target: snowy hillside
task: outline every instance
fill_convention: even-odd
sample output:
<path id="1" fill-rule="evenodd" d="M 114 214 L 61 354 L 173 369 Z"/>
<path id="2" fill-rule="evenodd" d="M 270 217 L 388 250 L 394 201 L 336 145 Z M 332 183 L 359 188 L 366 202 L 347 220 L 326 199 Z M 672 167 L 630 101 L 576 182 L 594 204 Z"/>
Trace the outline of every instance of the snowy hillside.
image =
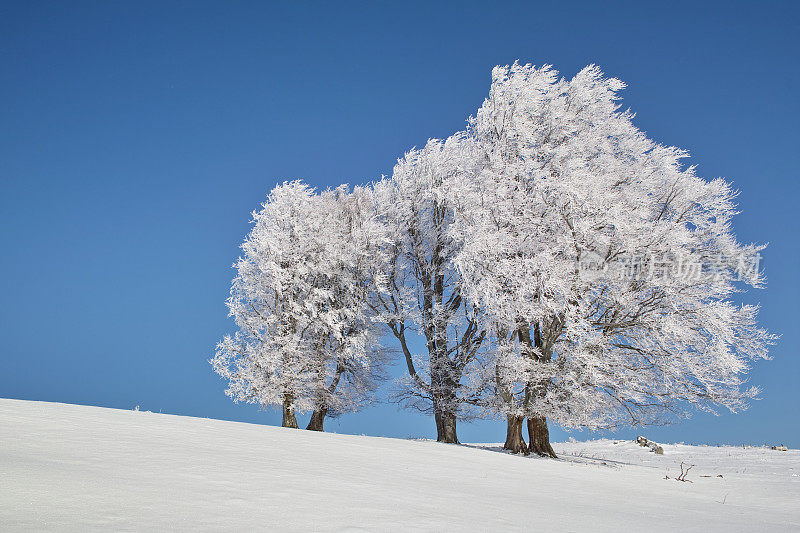
<path id="1" fill-rule="evenodd" d="M 561 460 L 515 457 L 486 448 L 446 445 L 431 442 L 326 434 L 231 422 L 61 404 L 0 399 L 0 529 L 7 531 L 34 530 L 296 530 L 302 531 L 409 530 L 690 531 L 800 531 L 800 451 L 779 452 L 763 448 L 666 446 L 664 456 L 657 456 L 630 442 L 597 441 L 556 444 Z M 682 461 L 694 465 L 685 483 L 674 480 Z"/>

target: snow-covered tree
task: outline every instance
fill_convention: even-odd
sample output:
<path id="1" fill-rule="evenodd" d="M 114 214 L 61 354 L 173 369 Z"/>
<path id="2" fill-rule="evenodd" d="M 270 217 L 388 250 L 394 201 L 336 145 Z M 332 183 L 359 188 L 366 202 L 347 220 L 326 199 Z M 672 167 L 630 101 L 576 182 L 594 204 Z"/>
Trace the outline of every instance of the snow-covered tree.
<path id="1" fill-rule="evenodd" d="M 735 192 L 722 178 L 706 182 L 680 163 L 687 153 L 652 141 L 632 124 L 632 113 L 620 109 L 618 93 L 625 85 L 590 65 L 568 81 L 548 66 L 515 65 L 495 68 L 489 96 L 470 123 L 469 134 L 482 153 L 480 173 L 451 173 L 443 183 L 456 217 L 448 229 L 450 238 L 462 243 L 452 257 L 462 277 L 459 294 L 488 318 L 495 348 L 491 362 L 483 366 L 482 382 L 493 384 L 492 410 L 508 417 L 507 449 L 527 450 L 520 428 L 527 416 L 531 452 L 554 456 L 548 437 L 547 417 L 566 427 L 609 427 L 621 422 L 642 424 L 688 413 L 689 407 L 741 409 L 758 391 L 743 386 L 750 361 L 765 358 L 773 337 L 756 325 L 757 307 L 732 303 L 731 297 L 742 285 L 761 286 L 763 276 L 757 267 L 758 246 L 738 244 L 731 230 Z"/>
<path id="2" fill-rule="evenodd" d="M 349 194 L 345 186 L 319 194 L 303 183 L 296 181 L 277 186 L 270 193 L 261 210 L 253 213 L 254 226 L 242 245 L 243 254 L 235 265 L 236 272 L 227 304 L 239 330 L 233 335 L 225 337 L 218 345 L 212 364 L 215 371 L 229 382 L 227 394 L 236 401 L 256 403 L 262 406 L 282 405 L 284 427 L 297 427 L 296 412 L 314 411 L 307 429 L 322 430 L 325 416 L 357 409 L 368 398 L 381 374 L 383 357 L 378 341 L 381 327 L 367 303 L 368 290 L 375 284 L 366 277 L 377 269 L 372 264 L 381 260 L 385 227 L 374 220 L 368 191 L 358 188 Z"/>
<path id="3" fill-rule="evenodd" d="M 404 355 L 409 374 L 401 396 L 407 404 L 434 415 L 438 441 L 458 443 L 456 420 L 464 415 L 464 407 L 471 399 L 462 385 L 462 377 L 467 373 L 486 334 L 473 306 L 465 303 L 461 294 L 461 279 L 452 261 L 460 245 L 448 229 L 453 220 L 453 211 L 443 186 L 449 179 L 472 179 L 478 168 L 478 154 L 474 143 L 462 133 L 442 141 L 431 139 L 424 148 L 410 151 L 397 163 L 390 178 L 374 184 L 375 203 L 379 217 L 388 228 L 390 243 L 387 247 L 388 263 L 382 287 L 374 292 L 373 305 L 397 340 Z M 415 354 L 411 337 L 415 334 L 421 335 L 425 343 L 425 355 Z"/>
<path id="4" fill-rule="evenodd" d="M 228 305 L 240 331 L 220 342 L 212 365 L 230 383 L 227 392 L 234 400 L 284 406 L 284 425 L 296 426 L 295 411 L 314 411 L 309 429 L 321 429 L 326 414 L 355 409 L 369 396 L 382 365 L 378 325 L 382 322 L 397 340 L 409 372 L 400 397 L 409 405 L 434 413 L 439 441 L 458 442 L 456 421 L 479 412 L 507 417 L 507 449 L 555 456 L 549 442 L 547 418 L 567 427 L 609 428 L 622 423 L 646 424 L 688 414 L 693 408 L 742 410 L 758 391 L 745 385 L 750 362 L 765 357 L 774 337 L 757 326 L 757 306 L 734 304 L 735 292 L 764 283 L 758 264 L 760 246 L 738 244 L 732 231 L 736 192 L 722 179 L 707 181 L 682 164 L 686 152 L 656 143 L 632 124 L 633 114 L 620 108 L 618 93 L 625 85 L 590 65 L 568 81 L 548 66 L 515 65 L 495 68 L 490 93 L 465 131 L 406 153 L 390 176 L 365 189 L 338 189 L 318 194 L 297 181 L 274 188 L 244 243 Z M 415 353 L 415 336 L 424 340 L 424 354 Z M 530 444 L 521 435 L 526 418 Z"/>

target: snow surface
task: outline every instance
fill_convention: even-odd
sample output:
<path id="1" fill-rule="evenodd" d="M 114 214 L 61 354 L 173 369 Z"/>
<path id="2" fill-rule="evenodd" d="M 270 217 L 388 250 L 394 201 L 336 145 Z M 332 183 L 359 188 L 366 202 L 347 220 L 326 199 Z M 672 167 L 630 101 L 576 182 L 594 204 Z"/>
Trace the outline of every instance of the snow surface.
<path id="1" fill-rule="evenodd" d="M 314 531 L 445 530 L 490 531 L 528 530 L 563 531 L 800 531 L 800 452 L 758 448 L 664 445 L 665 454 L 659 457 L 632 442 L 604 440 L 555 444 L 559 461 L 499 454 L 497 446 L 454 446 L 432 442 L 318 433 L 234 422 L 61 404 L 0 399 L 0 530 L 282 530 Z M 675 480 L 681 461 L 694 465 L 685 484 Z"/>

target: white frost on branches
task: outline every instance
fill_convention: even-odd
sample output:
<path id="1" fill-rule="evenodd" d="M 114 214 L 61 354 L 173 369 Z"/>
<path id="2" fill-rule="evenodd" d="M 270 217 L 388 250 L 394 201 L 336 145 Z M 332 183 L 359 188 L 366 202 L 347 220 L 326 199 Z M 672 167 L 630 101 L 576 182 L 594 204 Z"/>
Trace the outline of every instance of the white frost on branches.
<path id="1" fill-rule="evenodd" d="M 233 281 L 228 306 L 239 330 L 220 342 L 212 362 L 215 371 L 230 382 L 226 393 L 235 400 L 256 403 L 262 406 L 288 404 L 291 410 L 304 411 L 323 408 L 333 414 L 356 409 L 368 398 L 381 369 L 381 355 L 378 326 L 365 300 L 371 283 L 365 276 L 376 269 L 370 265 L 380 259 L 384 228 L 370 216 L 369 194 L 360 187 L 349 194 L 345 186 L 318 194 L 305 184 L 295 181 L 274 187 L 261 210 L 253 213 L 253 228 L 242 245 L 243 254 L 235 265 L 237 274 Z"/>
<path id="2" fill-rule="evenodd" d="M 451 230 L 463 244 L 454 260 L 463 276 L 463 294 L 483 311 L 492 325 L 497 348 L 483 378 L 496 383 L 495 409 L 500 412 L 551 417 L 563 426 L 609 426 L 621 420 L 634 423 L 653 422 L 668 413 L 680 413 L 687 404 L 709 410 L 718 405 L 736 411 L 758 392 L 753 388 L 742 388 L 750 361 L 767 357 L 767 347 L 774 338 L 756 325 L 757 307 L 731 303 L 741 262 L 750 263 L 762 247 L 739 245 L 731 231 L 735 192 L 724 180 L 705 181 L 680 163 L 686 152 L 655 143 L 632 124 L 632 112 L 620 110 L 618 93 L 625 85 L 591 65 L 567 81 L 548 66 L 515 65 L 494 68 L 490 95 L 470 122 L 470 133 L 483 152 L 484 167 L 477 180 L 454 176 L 446 187 L 458 208 Z M 714 265 L 714 275 L 684 276 L 669 270 L 676 257 L 688 264 Z M 621 276 L 604 275 L 627 263 L 638 269 Z M 580 267 L 589 260 L 602 274 L 589 276 Z M 763 282 L 757 269 L 744 282 L 755 287 Z"/>
<path id="3" fill-rule="evenodd" d="M 470 401 L 461 385 L 462 377 L 467 374 L 485 335 L 477 316 L 477 309 L 463 302 L 461 278 L 452 261 L 461 246 L 448 229 L 453 220 L 453 208 L 444 186 L 451 179 L 474 180 L 479 167 L 477 146 L 462 132 L 443 141 L 430 140 L 424 148 L 410 151 L 395 166 L 391 179 L 384 179 L 374 185 L 375 202 L 379 217 L 389 229 L 390 245 L 387 254 L 389 258 L 385 293 L 376 293 L 375 308 L 398 340 L 405 357 L 410 376 L 406 382 L 401 396 L 409 405 L 435 413 L 440 440 L 445 429 L 440 423 L 443 418 L 445 426 L 458 415 L 464 416 L 463 407 Z M 413 353 L 406 334 L 410 331 L 423 336 L 427 352 L 422 356 Z"/>
<path id="4" fill-rule="evenodd" d="M 463 132 L 410 151 L 397 163 L 391 177 L 351 192 L 344 187 L 318 194 L 300 182 L 280 184 L 253 218 L 254 228 L 244 242 L 228 305 L 239 331 L 220 342 L 212 365 L 230 383 L 227 392 L 234 400 L 338 412 L 355 409 L 369 397 L 382 364 L 379 335 L 390 331 L 400 345 L 409 374 L 400 395 L 408 404 L 435 413 L 439 440 L 456 443 L 455 420 L 474 414 L 553 420 L 566 427 L 608 427 L 623 423 L 651 423 L 687 414 L 690 408 L 740 410 L 759 392 L 745 382 L 752 361 L 765 358 L 775 337 L 757 326 L 757 306 L 734 304 L 734 292 L 764 284 L 757 265 L 761 246 L 739 244 L 732 231 L 736 192 L 722 179 L 707 181 L 682 164 L 687 152 L 654 142 L 632 123 L 633 114 L 619 106 L 623 83 L 590 65 L 568 81 L 551 68 L 517 64 L 493 69 L 490 94 Z M 411 334 L 424 339 L 425 354 L 413 352 Z"/>

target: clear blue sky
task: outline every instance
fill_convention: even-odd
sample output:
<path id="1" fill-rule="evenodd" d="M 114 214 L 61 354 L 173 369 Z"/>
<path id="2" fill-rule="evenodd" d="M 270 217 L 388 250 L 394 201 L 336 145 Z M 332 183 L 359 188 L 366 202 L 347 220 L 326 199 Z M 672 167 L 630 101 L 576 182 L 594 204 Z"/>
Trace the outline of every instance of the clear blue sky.
<path id="1" fill-rule="evenodd" d="M 674 2 L 642 6 L 639 2 L 395 3 L 215 2 L 8 2 L 0 0 L 0 343 L 0 397 L 88 404 L 274 424 L 279 414 L 230 402 L 207 362 L 218 339 L 233 328 L 224 305 L 239 244 L 248 230 L 249 214 L 277 181 L 301 177 L 317 187 L 362 182 L 390 171 L 397 157 L 410 148 L 460 129 L 488 92 L 491 66 L 515 61 L 551 64 L 568 77 L 592 61 L 629 84 L 623 102 L 637 112 L 636 123 L 658 141 L 690 149 L 701 176 L 730 178 L 742 192 L 735 230 L 742 241 L 770 242 L 764 256 L 769 288 L 744 297 L 763 304 L 763 325 L 782 336 L 771 361 L 756 365 L 751 380 L 764 388 L 763 399 L 742 415 L 697 416 L 682 425 L 645 430 L 652 438 L 663 441 L 800 444 L 798 330 L 798 219 L 800 52 L 800 3 Z M 430 419 L 386 404 L 326 424 L 333 431 L 403 437 L 436 435 Z M 504 422 L 489 421 L 459 427 L 462 441 L 498 441 L 504 437 Z"/>

